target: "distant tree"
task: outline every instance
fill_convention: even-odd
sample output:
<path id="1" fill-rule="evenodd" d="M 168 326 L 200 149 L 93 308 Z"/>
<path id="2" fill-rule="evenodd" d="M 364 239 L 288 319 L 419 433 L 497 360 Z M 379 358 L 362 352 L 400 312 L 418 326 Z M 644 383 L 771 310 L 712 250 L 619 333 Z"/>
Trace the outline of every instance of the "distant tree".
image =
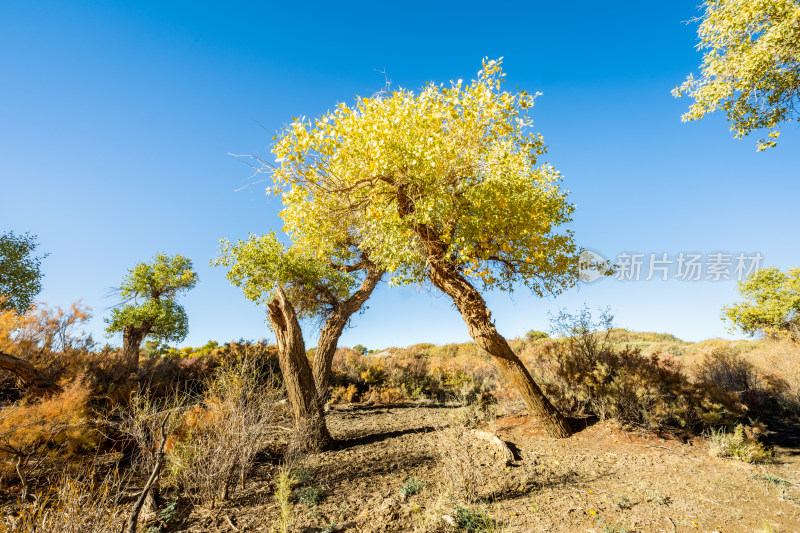
<path id="1" fill-rule="evenodd" d="M 179 294 L 193 288 L 197 281 L 197 275 L 192 269 L 192 261 L 180 255 L 170 256 L 159 254 L 150 262 L 141 262 L 129 271 L 119 289 L 123 301 L 120 306 L 112 309 L 110 318 L 104 319 L 107 324 L 106 331 L 109 335 L 120 332 L 123 334 L 123 359 L 127 362 L 129 371 L 135 371 L 138 367 L 140 346 L 146 337 L 167 342 L 181 342 L 188 334 L 188 321 L 184 308 L 175 301 Z"/>
<path id="2" fill-rule="evenodd" d="M 460 80 L 446 87 L 430 83 L 418 93 L 405 90 L 358 99 L 354 107 L 339 103 L 333 111 L 313 120 L 297 120 L 284 130 L 273 149 L 279 166 L 263 170 L 271 174 L 287 208 L 281 214 L 294 243 L 325 256 L 334 237 L 349 229 L 359 249 L 369 250 L 372 261 L 392 274 L 391 284 L 430 282 L 453 300 L 476 343 L 489 352 L 551 436 L 562 437 L 570 435 L 569 423 L 550 403 L 504 337 L 498 333 L 485 301 L 475 284 L 509 291 L 524 283 L 537 295 L 558 293 L 578 281 L 578 254 L 571 231 L 562 227 L 571 221 L 572 206 L 559 186 L 560 173 L 537 160 L 546 150 L 541 136 L 531 131 L 532 123 L 527 113 L 535 98 L 525 92 L 511 93 L 501 90 L 504 75 L 499 61 L 485 61 L 477 80 L 466 86 Z"/>
<path id="3" fill-rule="evenodd" d="M 233 244 L 222 240 L 219 257 L 211 264 L 229 267 L 228 279 L 243 290 L 248 299 L 266 305 L 271 326 L 276 336 L 280 368 L 287 390 L 287 397 L 293 412 L 299 445 L 305 449 L 318 450 L 328 448 L 333 443 L 324 420 L 324 407 L 330 383 L 331 366 L 340 336 L 352 316 L 360 310 L 385 272 L 372 263 L 365 252 L 354 252 L 344 245 L 328 256 L 311 257 L 299 247 L 284 247 L 273 232 L 263 236 L 251 235 L 248 240 Z M 313 359 L 313 369 L 310 365 L 298 317 L 323 321 L 317 348 L 309 351 Z"/>
<path id="4" fill-rule="evenodd" d="M 758 150 L 775 146 L 781 124 L 799 120 L 800 88 L 800 2 L 796 0 L 705 0 L 705 13 L 700 19 L 698 48 L 705 51 L 702 64 L 702 76 L 696 80 L 691 74 L 684 83 L 672 91 L 676 97 L 689 96 L 695 101 L 682 117 L 684 121 L 694 121 L 719 109 L 725 112 L 737 139 L 760 129 L 769 129 L 766 139 L 758 140 Z"/>
<path id="5" fill-rule="evenodd" d="M 739 291 L 744 301 L 723 308 L 722 318 L 730 321 L 734 327 L 751 336 L 760 333 L 772 338 L 786 338 L 800 343 L 800 267 L 791 269 L 784 273 L 774 266 L 755 272 L 739 283 Z"/>
<path id="6" fill-rule="evenodd" d="M 549 334 L 545 332 L 536 330 L 530 330 L 526 333 L 526 337 L 530 339 L 538 339 L 549 338 Z"/>
<path id="7" fill-rule="evenodd" d="M 36 236 L 25 233 L 21 235 L 15 235 L 12 231 L 0 235 L 0 297 L 0 310 L 13 309 L 19 314 L 25 313 L 30 307 L 35 297 L 41 290 L 41 262 L 48 254 L 39 257 L 33 254 L 39 245 Z"/>
<path id="8" fill-rule="evenodd" d="M 357 344 L 351 349 L 356 352 L 362 355 L 366 355 L 369 351 L 368 348 L 363 345 L 359 344 Z"/>

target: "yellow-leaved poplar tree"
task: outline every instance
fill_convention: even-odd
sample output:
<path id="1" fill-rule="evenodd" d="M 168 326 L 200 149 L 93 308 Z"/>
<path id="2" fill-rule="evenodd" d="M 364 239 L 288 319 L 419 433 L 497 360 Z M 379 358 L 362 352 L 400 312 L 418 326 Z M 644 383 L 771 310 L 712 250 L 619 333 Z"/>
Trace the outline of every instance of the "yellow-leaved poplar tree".
<path id="1" fill-rule="evenodd" d="M 683 84 L 673 90 L 675 97 L 688 96 L 695 100 L 682 117 L 684 121 L 697 120 L 719 109 L 725 112 L 737 139 L 758 130 L 768 129 L 767 138 L 758 141 L 758 150 L 776 146 L 781 124 L 800 120 L 798 109 L 800 102 L 800 0 L 705 0 L 705 10 L 698 31 L 699 41 L 698 48 L 704 51 L 701 76 L 695 79 L 691 74 Z"/>
<path id="2" fill-rule="evenodd" d="M 534 133 L 529 113 L 536 95 L 504 91 L 501 60 L 486 60 L 476 80 L 466 84 L 460 80 L 447 86 L 430 83 L 418 92 L 403 89 L 356 100 L 355 105 L 338 104 L 332 111 L 313 120 L 295 119 L 277 138 L 273 149 L 278 165 L 263 168 L 274 180 L 273 192 L 283 197 L 285 229 L 295 245 L 322 258 L 337 253 L 336 243 L 352 242 L 390 275 L 391 285 L 429 282 L 452 298 L 476 343 L 491 354 L 551 436 L 569 436 L 569 424 L 549 402 L 503 336 L 498 333 L 479 288 L 511 291 L 522 283 L 537 295 L 554 294 L 577 283 L 579 254 L 570 231 L 563 226 L 570 222 L 573 209 L 560 185 L 561 176 L 553 167 L 538 162 L 546 150 L 541 135 Z"/>

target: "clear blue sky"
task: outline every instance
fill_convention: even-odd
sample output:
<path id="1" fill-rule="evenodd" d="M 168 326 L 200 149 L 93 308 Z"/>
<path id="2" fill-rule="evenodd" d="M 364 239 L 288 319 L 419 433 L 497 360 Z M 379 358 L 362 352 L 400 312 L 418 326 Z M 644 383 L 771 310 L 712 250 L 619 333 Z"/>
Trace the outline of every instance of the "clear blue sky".
<path id="1" fill-rule="evenodd" d="M 102 340 L 103 318 L 114 301 L 108 293 L 134 264 L 159 252 L 184 254 L 194 259 L 201 281 L 183 300 L 191 322 L 186 346 L 241 338 L 271 337 L 262 312 L 226 282 L 223 270 L 208 266 L 221 237 L 235 239 L 280 228 L 278 201 L 268 199 L 260 187 L 237 192 L 251 175 L 248 168 L 228 153 L 268 156 L 269 134 L 297 115 L 313 116 L 358 95 L 369 95 L 384 86 L 384 71 L 395 86 L 416 88 L 431 80 L 473 79 L 483 57 L 504 57 L 510 86 L 541 93 L 533 117 L 550 148 L 547 160 L 562 172 L 576 208 L 574 227 L 578 243 L 613 258 L 620 252 L 662 253 L 761 252 L 767 265 L 800 266 L 797 236 L 797 204 L 800 193 L 800 138 L 796 126 L 784 130 L 778 149 L 756 153 L 755 139 L 733 140 L 723 116 L 685 125 L 679 119 L 688 102 L 672 98 L 669 91 L 700 65 L 695 26 L 684 22 L 699 14 L 696 0 L 661 2 L 507 2 L 501 10 L 485 2 L 275 2 L 27 2 L 3 2 L 0 36 L 0 231 L 35 232 L 45 253 L 42 301 L 64 306 L 81 297 L 95 312 L 89 331 Z M 719 308 L 737 298 L 735 281 L 617 281 L 608 279 L 543 300 L 522 292 L 487 295 L 500 332 L 512 337 L 547 327 L 547 312 L 562 308 L 611 306 L 620 327 L 670 332 L 689 340 L 727 335 Z M 468 341 L 466 327 L 446 298 L 419 288 L 392 289 L 382 286 L 340 344 L 363 344 L 374 348 L 423 342 Z M 313 328 L 308 326 L 308 346 L 316 344 Z"/>

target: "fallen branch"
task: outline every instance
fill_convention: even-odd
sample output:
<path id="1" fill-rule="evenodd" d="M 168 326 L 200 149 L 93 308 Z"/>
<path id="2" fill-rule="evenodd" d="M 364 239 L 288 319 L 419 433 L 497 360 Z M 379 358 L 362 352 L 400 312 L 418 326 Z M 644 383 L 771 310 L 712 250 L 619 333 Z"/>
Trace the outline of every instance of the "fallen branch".
<path id="1" fill-rule="evenodd" d="M 224 517 L 226 521 L 233 530 L 238 532 L 239 531 L 240 531 L 238 527 L 235 526 L 230 517 L 226 514 Z"/>
<path id="2" fill-rule="evenodd" d="M 16 459 L 15 466 L 16 472 L 20 479 L 22 485 L 22 489 L 21 498 L 23 502 L 27 501 L 29 493 L 29 485 L 25 476 L 22 470 L 23 455 L 19 454 Z"/>
<path id="3" fill-rule="evenodd" d="M 41 393 L 53 390 L 59 390 L 58 386 L 44 379 L 30 362 L 24 360 L 0 351 L 0 370 L 11 372 L 19 378 L 24 384 L 35 392 Z"/>

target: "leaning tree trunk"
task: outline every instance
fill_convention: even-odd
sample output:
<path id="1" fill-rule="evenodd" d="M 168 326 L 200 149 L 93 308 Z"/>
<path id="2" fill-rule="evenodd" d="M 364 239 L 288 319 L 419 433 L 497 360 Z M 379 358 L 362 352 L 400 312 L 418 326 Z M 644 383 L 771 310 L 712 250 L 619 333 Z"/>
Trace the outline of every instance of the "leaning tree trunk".
<path id="1" fill-rule="evenodd" d="M 144 324 L 139 326 L 125 326 L 123 330 L 123 339 L 122 356 L 126 369 L 124 374 L 126 378 L 132 372 L 137 372 L 139 365 L 140 348 L 142 342 L 149 332 L 150 328 L 148 324 Z"/>
<path id="2" fill-rule="evenodd" d="M 568 422 L 549 401 L 535 382 L 525 366 L 511 348 L 505 338 L 498 333 L 491 319 L 491 313 L 479 291 L 473 287 L 465 277 L 461 275 L 446 255 L 446 246 L 435 232 L 424 225 L 416 225 L 414 229 L 428 254 L 429 278 L 436 287 L 452 298 L 468 328 L 469 334 L 476 343 L 493 357 L 503 372 L 521 394 L 531 414 L 541 421 L 549 437 L 564 438 L 571 435 L 571 429 Z"/>
<path id="3" fill-rule="evenodd" d="M 29 362 L 6 353 L 0 352 L 0 370 L 8 371 L 16 375 L 22 381 L 25 386 L 29 388 L 34 392 L 43 392 L 59 390 L 58 386 L 44 379 L 32 364 Z"/>
<path id="4" fill-rule="evenodd" d="M 268 304 L 269 316 L 277 340 L 279 364 L 287 392 L 287 399 L 294 417 L 297 443 L 304 451 L 320 451 L 330 447 L 333 441 L 326 426 L 322 403 L 317 394 L 313 376 L 306 354 L 302 333 L 295 311 L 279 286 L 276 290 L 276 298 Z"/>
<path id="5" fill-rule="evenodd" d="M 359 310 L 370 296 L 385 272 L 371 264 L 367 269 L 367 274 L 360 287 L 350 298 L 337 307 L 327 320 L 321 331 L 317 347 L 314 356 L 313 375 L 318 397 L 323 403 L 327 400 L 330 385 L 332 361 L 337 348 L 338 341 L 350 317 Z"/>

